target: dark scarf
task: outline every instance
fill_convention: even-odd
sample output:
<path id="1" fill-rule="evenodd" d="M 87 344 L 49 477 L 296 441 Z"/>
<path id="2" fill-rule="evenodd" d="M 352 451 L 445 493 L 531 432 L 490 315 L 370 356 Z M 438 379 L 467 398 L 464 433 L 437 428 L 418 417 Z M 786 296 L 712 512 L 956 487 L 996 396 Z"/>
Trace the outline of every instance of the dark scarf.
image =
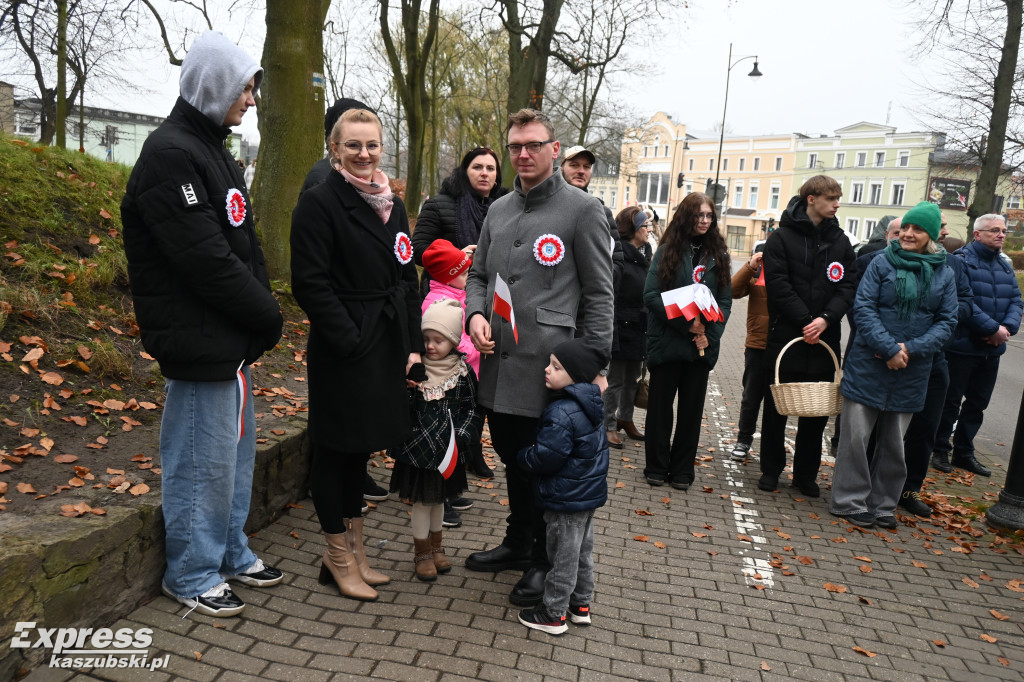
<path id="1" fill-rule="evenodd" d="M 470 190 L 457 199 L 458 205 L 456 217 L 456 247 L 461 248 L 478 243 L 480 232 L 491 201 L 490 197 L 479 198 Z"/>
<path id="2" fill-rule="evenodd" d="M 898 318 L 907 319 L 929 295 L 934 270 L 946 263 L 946 252 L 943 250 L 933 254 L 920 254 L 902 249 L 897 240 L 893 240 L 885 249 L 885 254 L 890 263 L 896 268 L 896 294 L 898 305 Z"/>

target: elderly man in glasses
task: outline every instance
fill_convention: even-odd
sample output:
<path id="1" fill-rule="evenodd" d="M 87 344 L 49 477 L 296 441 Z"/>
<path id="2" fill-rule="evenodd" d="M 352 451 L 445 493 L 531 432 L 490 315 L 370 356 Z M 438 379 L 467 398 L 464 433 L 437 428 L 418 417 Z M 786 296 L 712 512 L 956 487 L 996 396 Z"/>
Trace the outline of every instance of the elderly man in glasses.
<path id="1" fill-rule="evenodd" d="M 975 458 L 974 438 L 980 429 L 996 380 L 1001 356 L 1006 350 L 1006 339 L 1018 332 L 1024 306 L 1013 268 L 1002 256 L 1001 251 L 1008 232 L 1003 217 L 997 214 L 985 214 L 976 219 L 973 232 L 974 240 L 956 252 L 955 256 L 963 258 L 973 295 L 973 313 L 967 321 L 959 324 L 946 351 L 949 374 L 949 385 L 937 433 L 932 462 L 935 469 L 949 473 L 955 466 L 985 477 L 992 473 Z"/>
<path id="2" fill-rule="evenodd" d="M 531 477 L 516 463 L 519 450 L 533 443 L 539 417 L 548 400 L 543 371 L 555 346 L 580 334 L 607 360 L 610 356 L 614 307 L 609 227 L 600 201 L 570 185 L 553 166 L 561 151 L 550 120 L 542 112 L 525 108 L 508 117 L 508 149 L 516 176 L 513 192 L 493 202 L 484 222 L 467 285 L 466 320 L 472 340 L 482 354 L 478 400 L 487 410 L 492 445 L 505 466 L 510 509 L 505 537 L 497 547 L 467 556 L 466 567 L 476 571 L 528 570 L 509 597 L 516 606 L 532 606 L 540 602 L 549 565 L 546 553 L 546 531 L 541 509 L 535 503 Z M 507 284 L 515 326 L 492 312 L 497 277 Z"/>

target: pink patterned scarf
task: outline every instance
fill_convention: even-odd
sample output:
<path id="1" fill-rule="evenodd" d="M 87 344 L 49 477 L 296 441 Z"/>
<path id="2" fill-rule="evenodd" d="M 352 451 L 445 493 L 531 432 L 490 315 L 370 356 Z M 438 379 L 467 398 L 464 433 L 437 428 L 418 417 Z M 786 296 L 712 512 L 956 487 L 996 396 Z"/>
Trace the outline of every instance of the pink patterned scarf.
<path id="1" fill-rule="evenodd" d="M 365 180 L 354 175 L 343 168 L 339 165 L 334 166 L 343 176 L 359 193 L 380 218 L 384 224 L 388 222 L 394 201 L 394 195 L 391 191 L 388 178 L 380 169 L 375 169 L 371 180 Z"/>

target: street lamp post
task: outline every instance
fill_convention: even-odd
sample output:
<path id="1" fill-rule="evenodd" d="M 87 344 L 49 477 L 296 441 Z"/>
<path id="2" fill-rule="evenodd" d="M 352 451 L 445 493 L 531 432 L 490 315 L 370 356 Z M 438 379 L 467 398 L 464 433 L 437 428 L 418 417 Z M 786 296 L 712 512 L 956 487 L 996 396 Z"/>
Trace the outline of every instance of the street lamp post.
<path id="1" fill-rule="evenodd" d="M 729 51 L 725 97 L 723 108 L 723 115 L 720 133 L 720 140 L 718 152 L 718 156 L 716 160 L 715 179 L 713 187 L 713 191 L 717 194 L 717 190 L 721 165 L 721 159 L 723 146 L 730 78 L 732 68 L 741 62 L 750 59 L 754 59 L 754 65 L 752 71 L 747 75 L 755 81 L 763 75 L 758 68 L 758 59 L 757 55 L 741 57 L 733 63 L 732 58 L 732 44 L 730 42 Z"/>

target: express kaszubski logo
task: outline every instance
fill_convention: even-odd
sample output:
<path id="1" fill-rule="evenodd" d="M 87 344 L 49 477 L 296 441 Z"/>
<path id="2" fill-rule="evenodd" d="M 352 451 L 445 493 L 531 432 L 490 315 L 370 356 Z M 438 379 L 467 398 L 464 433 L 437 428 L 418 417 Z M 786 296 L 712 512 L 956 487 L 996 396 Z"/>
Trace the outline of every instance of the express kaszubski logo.
<path id="1" fill-rule="evenodd" d="M 52 650 L 48 665 L 54 668 L 130 668 L 154 670 L 166 667 L 169 661 L 169 654 L 161 657 L 149 657 L 153 631 L 149 628 L 130 629 L 122 628 L 115 631 L 109 628 L 36 628 L 37 622 L 18 622 L 15 627 L 15 635 L 11 643 L 12 648 L 43 648 Z"/>

